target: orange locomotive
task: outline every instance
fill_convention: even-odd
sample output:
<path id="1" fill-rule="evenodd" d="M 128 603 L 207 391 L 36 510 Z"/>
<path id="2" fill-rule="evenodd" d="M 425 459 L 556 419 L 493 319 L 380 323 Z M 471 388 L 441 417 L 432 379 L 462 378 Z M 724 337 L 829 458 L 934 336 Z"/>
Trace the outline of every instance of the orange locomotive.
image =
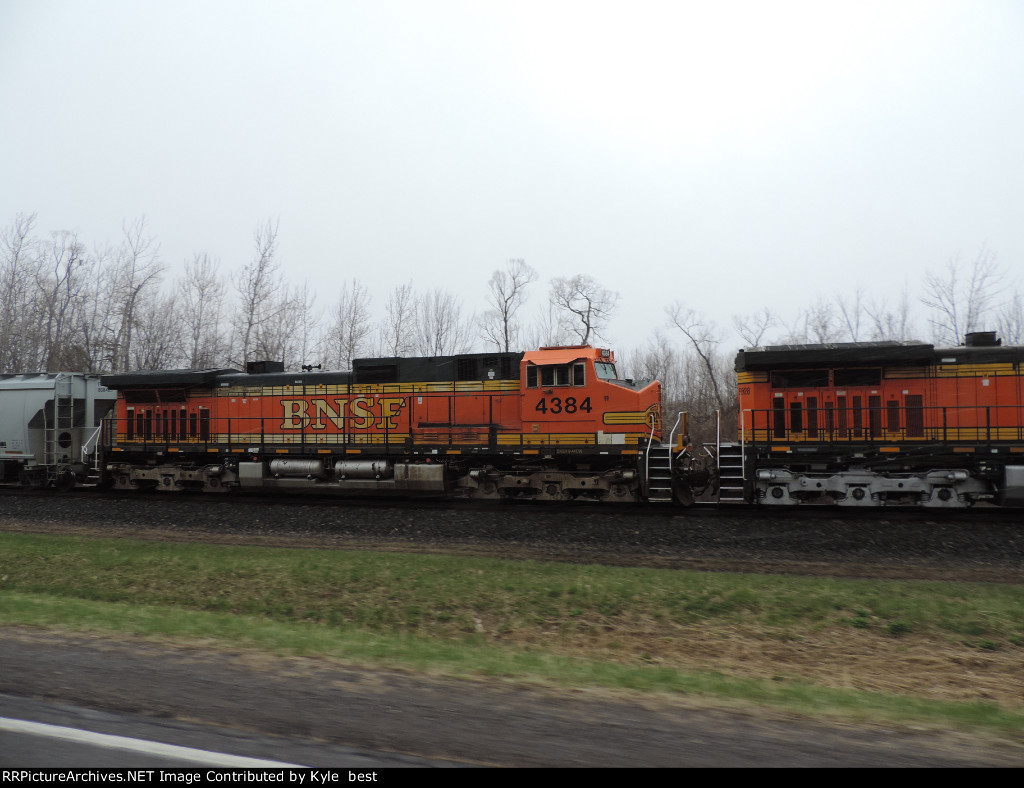
<path id="1" fill-rule="evenodd" d="M 1003 347 L 992 331 L 968 334 L 965 346 L 939 350 L 928 344 L 887 342 L 773 347 L 741 351 L 736 360 L 739 390 L 741 461 L 720 467 L 723 494 L 732 487 L 738 499 L 769 504 L 825 502 L 857 506 L 908 504 L 938 507 L 968 506 L 980 501 L 1017 506 L 1024 504 L 1024 347 Z"/>
<path id="2" fill-rule="evenodd" d="M 521 353 L 477 354 L 428 358 L 356 359 L 351 373 L 287 373 L 271 362 L 250 364 L 248 373 L 226 370 L 139 372 L 103 376 L 103 385 L 118 391 L 116 417 L 107 427 L 106 472 L 116 488 L 305 490 L 358 494 L 449 494 L 480 498 L 587 499 L 622 502 L 671 499 L 672 484 L 661 463 L 672 461 L 668 447 L 661 448 L 661 384 L 619 379 L 611 351 L 575 345 Z"/>

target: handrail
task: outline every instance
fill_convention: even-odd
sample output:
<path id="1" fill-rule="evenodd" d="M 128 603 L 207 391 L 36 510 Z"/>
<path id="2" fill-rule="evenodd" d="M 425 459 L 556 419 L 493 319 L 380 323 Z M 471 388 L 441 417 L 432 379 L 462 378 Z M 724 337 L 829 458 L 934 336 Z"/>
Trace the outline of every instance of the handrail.
<path id="1" fill-rule="evenodd" d="M 677 413 L 677 417 L 670 432 L 669 440 L 668 445 L 669 443 L 670 449 L 674 448 L 675 442 L 675 437 L 676 431 L 682 419 L 684 411 L 680 411 Z M 671 450 L 670 453 L 671 456 Z"/>
<path id="2" fill-rule="evenodd" d="M 1018 417 L 1020 405 L 1013 403 L 1004 405 L 906 406 L 863 408 L 820 408 L 804 411 L 809 417 L 806 421 L 801 418 L 794 427 L 793 415 L 788 408 L 744 409 L 752 417 L 742 425 L 742 432 L 750 431 L 751 439 L 756 442 L 761 435 L 768 444 L 786 442 L 860 442 L 872 444 L 882 444 L 894 441 L 970 441 L 989 444 L 999 441 L 1018 441 L 1024 438 L 1024 429 Z"/>
<path id="3" fill-rule="evenodd" d="M 746 415 L 751 412 L 749 408 L 740 412 L 741 423 L 740 434 L 741 458 L 741 476 L 745 481 L 746 477 L 745 461 L 746 453 Z M 752 426 L 753 424 L 753 414 L 751 414 L 752 418 Z"/>
<path id="4" fill-rule="evenodd" d="M 81 449 L 81 457 L 84 464 L 88 465 L 88 461 L 87 459 L 93 452 L 89 450 L 90 444 L 94 444 L 93 448 L 95 448 L 95 444 L 97 444 L 102 427 L 102 423 L 97 426 L 90 437 L 83 441 Z"/>
<path id="5" fill-rule="evenodd" d="M 645 457 L 644 474 L 644 485 L 649 487 L 649 463 L 657 421 L 654 417 L 651 420 L 651 432 L 649 437 L 646 451 L 644 457 Z"/>
<path id="6" fill-rule="evenodd" d="M 673 460 L 676 431 L 682 419 L 684 411 L 678 411 L 676 419 L 670 432 L 668 444 L 668 450 L 667 454 L 668 464 L 668 472 L 671 479 L 673 475 Z"/>
<path id="7" fill-rule="evenodd" d="M 716 410 L 716 454 L 719 459 L 717 461 L 720 466 L 721 448 L 721 410 Z"/>

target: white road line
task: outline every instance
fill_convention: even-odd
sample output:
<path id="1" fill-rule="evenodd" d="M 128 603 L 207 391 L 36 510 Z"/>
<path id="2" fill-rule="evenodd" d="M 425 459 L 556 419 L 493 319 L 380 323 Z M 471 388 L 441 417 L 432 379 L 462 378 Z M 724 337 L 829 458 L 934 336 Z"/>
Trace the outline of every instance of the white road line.
<path id="1" fill-rule="evenodd" d="M 233 755 L 150 741 L 97 733 L 66 727 L 0 717 L 0 730 L 47 737 L 112 749 L 137 752 L 179 759 L 206 766 L 228 768 L 307 768 L 298 765 Z"/>

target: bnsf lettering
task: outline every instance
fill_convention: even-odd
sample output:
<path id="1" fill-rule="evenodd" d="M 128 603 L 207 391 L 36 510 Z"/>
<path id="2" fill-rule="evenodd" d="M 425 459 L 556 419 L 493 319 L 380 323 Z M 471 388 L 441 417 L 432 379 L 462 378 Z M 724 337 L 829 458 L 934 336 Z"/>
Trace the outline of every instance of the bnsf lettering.
<path id="1" fill-rule="evenodd" d="M 331 403 L 324 399 L 280 400 L 284 418 L 279 429 L 286 430 L 326 430 L 330 424 L 340 431 L 347 427 L 351 430 L 366 430 L 370 429 L 389 430 L 398 428 L 397 418 L 405 404 L 405 398 L 354 398 L 350 400 L 336 399 Z"/>

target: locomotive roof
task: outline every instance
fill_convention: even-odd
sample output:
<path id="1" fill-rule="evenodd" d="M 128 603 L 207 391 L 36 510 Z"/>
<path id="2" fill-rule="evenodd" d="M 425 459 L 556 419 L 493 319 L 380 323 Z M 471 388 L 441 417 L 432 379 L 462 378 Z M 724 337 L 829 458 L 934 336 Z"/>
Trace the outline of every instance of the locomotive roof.
<path id="1" fill-rule="evenodd" d="M 451 356 L 419 357 L 397 357 L 358 359 L 353 360 L 353 371 L 356 383 L 395 382 L 443 382 L 461 380 L 515 380 L 519 378 L 519 365 L 523 355 L 522 351 L 505 353 L 480 353 Z"/>
<path id="2" fill-rule="evenodd" d="M 802 369 L 828 367 L 925 366 L 942 363 L 983 363 L 1024 361 L 1024 346 L 966 345 L 949 348 L 936 348 L 931 344 L 920 342 L 858 342 L 842 343 L 768 346 L 763 348 L 747 348 L 738 352 L 735 362 L 735 371 Z"/>
<path id="3" fill-rule="evenodd" d="M 589 359 L 611 363 L 615 362 L 614 352 L 608 349 L 594 347 L 590 345 L 568 345 L 564 346 L 542 347 L 535 351 L 531 351 L 524 354 L 526 362 L 538 365 L 555 365 L 568 364 L 583 359 Z"/>
<path id="4" fill-rule="evenodd" d="M 204 369 L 198 370 L 180 369 L 178 370 L 147 370 L 108 374 L 101 376 L 101 384 L 110 388 L 121 389 L 143 388 L 147 389 L 160 388 L 179 388 L 199 386 L 212 386 L 219 376 L 226 374 L 238 374 L 236 369 Z"/>
<path id="5" fill-rule="evenodd" d="M 520 353 L 485 353 L 430 357 L 397 357 L 354 359 L 352 372 L 290 372 L 250 373 L 227 369 L 140 371 L 103 375 L 101 384 L 115 389 L 208 388 L 238 385 L 253 386 L 269 386 L 396 382 L 443 382 L 459 380 L 519 379 L 519 363 L 524 354 Z"/>

